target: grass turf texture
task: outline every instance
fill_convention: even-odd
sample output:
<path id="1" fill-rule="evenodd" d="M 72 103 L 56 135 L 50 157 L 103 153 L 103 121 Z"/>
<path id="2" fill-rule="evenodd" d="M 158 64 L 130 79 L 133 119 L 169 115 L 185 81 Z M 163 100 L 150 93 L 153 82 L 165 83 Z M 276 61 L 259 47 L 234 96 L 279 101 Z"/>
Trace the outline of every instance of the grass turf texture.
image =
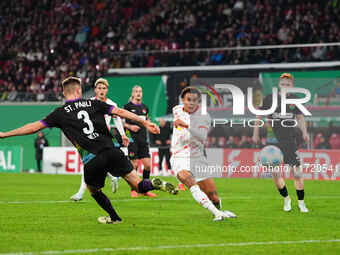
<path id="1" fill-rule="evenodd" d="M 86 254 L 256 254 L 339 254 L 340 242 L 304 243 L 285 244 L 281 243 L 269 244 L 270 241 L 329 240 L 340 239 L 340 182 L 332 181 L 306 181 L 306 203 L 311 213 L 303 214 L 298 211 L 295 190 L 292 181 L 287 181 L 288 190 L 292 199 L 293 210 L 288 213 L 282 211 L 282 200 L 270 179 L 216 179 L 217 187 L 223 203 L 223 207 L 236 213 L 239 218 L 213 223 L 211 214 L 201 207 L 193 200 L 189 191 L 182 192 L 177 196 L 171 196 L 165 193 L 157 192 L 159 196 L 155 199 L 143 197 L 135 199 L 130 198 L 128 185 L 121 179 L 117 194 L 111 194 L 111 186 L 108 181 L 104 190 L 123 219 L 123 223 L 119 225 L 102 225 L 97 222 L 97 217 L 107 215 L 95 202 L 87 192 L 82 202 L 69 202 L 69 197 L 77 191 L 80 183 L 80 176 L 28 174 L 0 174 L 0 254 L 26 252 L 37 254 L 46 251 L 61 251 L 57 254 L 69 254 L 63 251 L 73 250 L 72 254 L 85 254 L 85 250 L 98 249 Z M 234 247 L 233 243 L 248 243 L 250 242 L 265 242 Z M 218 244 L 207 247 L 190 247 L 198 244 Z M 133 247 L 155 247 L 158 246 L 171 246 L 167 248 L 161 247 L 141 249 Z M 186 248 L 175 248 L 179 245 L 190 245 Z M 175 178 L 166 178 L 170 181 L 176 182 Z M 107 252 L 102 248 L 110 248 Z M 84 251 L 74 252 L 79 249 Z"/>

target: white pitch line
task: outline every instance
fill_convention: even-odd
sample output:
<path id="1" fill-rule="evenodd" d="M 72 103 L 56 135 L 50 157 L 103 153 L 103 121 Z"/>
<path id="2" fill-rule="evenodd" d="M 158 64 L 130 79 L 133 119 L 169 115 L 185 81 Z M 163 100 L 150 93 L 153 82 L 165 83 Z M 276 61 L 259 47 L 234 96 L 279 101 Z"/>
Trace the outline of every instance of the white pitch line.
<path id="1" fill-rule="evenodd" d="M 117 199 L 111 198 L 112 203 L 113 202 L 146 202 L 153 201 L 151 202 L 162 201 L 173 201 L 190 200 L 194 200 L 191 198 L 164 198 L 156 199 L 158 198 L 152 199 L 135 199 L 131 198 L 125 199 Z M 23 204 L 42 203 L 86 203 L 86 200 L 80 201 L 74 202 L 76 201 L 66 200 L 55 201 L 43 200 L 37 201 L 0 201 L 0 204 Z M 250 197 L 221 197 L 221 199 L 228 200 L 238 200 L 245 199 L 243 200 L 253 199 Z"/>
<path id="2" fill-rule="evenodd" d="M 196 248 L 224 247 L 237 247 L 252 246 L 271 245 L 294 244 L 322 243 L 339 243 L 340 239 L 335 239 L 333 240 L 307 240 L 285 241 L 279 241 L 257 242 L 221 243 L 213 244 L 199 244 L 177 245 L 171 245 L 149 246 L 143 246 L 120 248 L 101 248 L 85 249 L 63 250 L 55 250 L 32 252 L 5 253 L 0 253 L 0 255 L 40 255 L 61 254 L 65 254 L 82 253 L 80 254 L 89 253 L 116 252 L 125 251 L 151 250 L 161 249 L 173 249 Z"/>
<path id="3" fill-rule="evenodd" d="M 43 201 L 0 201 L 0 204 L 32 204 L 36 203 L 38 204 L 45 203 L 49 204 L 58 203 L 71 203 L 73 202 L 74 204 L 74 201 L 68 200 L 51 201 L 45 200 L 47 201 L 41 200 Z M 80 203 L 84 203 L 84 201 L 80 201 Z"/>
<path id="4" fill-rule="evenodd" d="M 54 201 L 46 200 L 35 200 L 33 201 L 0 201 L 0 205 L 3 204 L 43 204 L 64 203 L 86 203 L 87 201 L 88 200 L 77 201 L 77 202 L 69 200 L 58 200 Z M 143 199 L 135 199 L 131 198 L 121 199 L 117 199 L 111 198 L 112 203 L 119 202 L 147 202 L 168 201 L 188 201 L 193 199 L 191 198 L 161 198 L 147 199 L 149 198 Z M 257 199 L 259 198 L 252 197 L 248 197 L 244 196 L 246 197 L 219 197 L 223 200 L 248 200 Z M 339 199 L 340 197 L 340 196 L 308 196 L 308 199 Z M 261 197 L 261 200 L 271 200 L 276 199 L 273 197 Z"/>

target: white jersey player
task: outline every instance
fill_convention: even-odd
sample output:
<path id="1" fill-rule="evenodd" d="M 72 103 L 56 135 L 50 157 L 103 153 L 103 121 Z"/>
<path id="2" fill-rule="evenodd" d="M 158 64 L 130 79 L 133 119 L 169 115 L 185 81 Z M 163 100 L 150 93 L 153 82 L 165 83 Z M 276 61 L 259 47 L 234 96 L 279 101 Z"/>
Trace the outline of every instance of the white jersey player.
<path id="1" fill-rule="evenodd" d="M 172 154 L 171 161 L 172 168 L 175 172 L 177 177 L 182 183 L 188 187 L 194 199 L 202 206 L 210 211 L 214 216 L 214 221 L 219 221 L 228 218 L 236 218 L 235 214 L 229 211 L 221 211 L 221 202 L 218 196 L 214 180 L 208 176 L 202 174 L 206 173 L 199 169 L 206 170 L 208 165 L 205 153 L 205 143 L 211 123 L 211 120 L 208 114 L 202 114 L 199 105 L 201 95 L 199 89 L 192 87 L 186 87 L 181 93 L 181 98 L 184 105 L 178 105 L 173 108 L 174 126 L 171 147 Z"/>
<path id="2" fill-rule="evenodd" d="M 104 78 L 99 78 L 95 83 L 95 90 L 96 96 L 91 98 L 93 100 L 100 100 L 108 104 L 115 106 L 117 106 L 117 104 L 108 98 L 106 96 L 108 92 L 108 88 L 109 84 L 108 84 L 107 80 L 103 79 Z M 125 134 L 122 121 L 120 117 L 118 116 L 111 117 L 110 115 L 105 115 L 105 119 L 108 129 L 111 130 L 110 122 L 112 117 L 115 125 L 120 135 L 121 135 L 124 146 L 128 146 L 129 142 L 129 139 Z M 70 199 L 75 201 L 79 201 L 83 199 L 83 196 L 86 190 L 86 186 L 83 173 L 82 174 L 81 185 L 77 193 L 73 195 Z M 108 177 L 111 179 L 112 187 L 112 192 L 114 193 L 118 190 L 118 185 L 119 177 L 115 177 L 108 173 Z"/>

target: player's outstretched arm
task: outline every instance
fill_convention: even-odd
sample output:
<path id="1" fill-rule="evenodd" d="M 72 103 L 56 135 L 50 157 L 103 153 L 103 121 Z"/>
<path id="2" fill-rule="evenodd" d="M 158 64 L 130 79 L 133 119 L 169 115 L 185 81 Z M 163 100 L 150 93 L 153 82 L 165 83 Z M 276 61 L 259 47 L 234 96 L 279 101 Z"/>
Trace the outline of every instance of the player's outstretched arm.
<path id="1" fill-rule="evenodd" d="M 151 133 L 158 134 L 160 133 L 159 127 L 155 124 L 149 121 L 145 120 L 141 118 L 137 115 L 124 109 L 118 107 L 114 107 L 116 108 L 113 108 L 111 114 L 120 116 L 121 117 L 126 119 L 130 119 L 139 123 L 148 129 Z"/>
<path id="2" fill-rule="evenodd" d="M 189 128 L 189 125 L 182 120 L 180 119 L 176 119 L 173 124 L 173 125 L 176 129 L 178 127 L 185 128 Z"/>
<path id="3" fill-rule="evenodd" d="M 140 128 L 138 125 L 134 125 L 126 123 L 125 122 L 124 127 L 125 127 L 131 131 L 136 132 L 137 132 L 141 129 Z"/>
<path id="4" fill-rule="evenodd" d="M 15 136 L 21 136 L 35 133 L 45 128 L 45 125 L 39 121 L 31 123 L 30 123 L 23 126 L 19 128 L 6 132 L 0 132 L 0 138 L 5 138 Z"/>
<path id="5" fill-rule="evenodd" d="M 204 123 L 198 127 L 196 128 L 190 128 L 189 125 L 180 119 L 176 119 L 173 124 L 175 128 L 179 128 L 177 127 L 183 128 L 187 128 L 190 133 L 199 140 L 204 141 L 207 139 L 208 131 L 209 131 L 209 127 L 204 125 Z"/>
<path id="6" fill-rule="evenodd" d="M 307 131 L 306 124 L 304 117 L 304 115 L 302 114 L 297 114 L 296 117 L 298 124 L 298 125 L 302 132 L 303 136 L 303 138 L 307 144 L 309 143 L 310 139 Z"/>
<path id="7" fill-rule="evenodd" d="M 114 120 L 115 125 L 118 130 L 118 131 L 122 138 L 123 145 L 127 147 L 129 145 L 129 141 L 130 141 L 128 137 L 126 136 L 123 125 L 122 120 L 118 115 Z"/>

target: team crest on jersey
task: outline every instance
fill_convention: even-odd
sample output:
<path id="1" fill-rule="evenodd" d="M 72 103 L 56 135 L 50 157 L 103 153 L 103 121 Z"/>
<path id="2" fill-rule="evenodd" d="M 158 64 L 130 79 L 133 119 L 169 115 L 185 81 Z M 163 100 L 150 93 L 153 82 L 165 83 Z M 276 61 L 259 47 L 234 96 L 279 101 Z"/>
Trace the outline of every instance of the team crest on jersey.
<path id="1" fill-rule="evenodd" d="M 146 109 L 143 109 L 142 111 L 145 115 L 146 113 Z"/>

